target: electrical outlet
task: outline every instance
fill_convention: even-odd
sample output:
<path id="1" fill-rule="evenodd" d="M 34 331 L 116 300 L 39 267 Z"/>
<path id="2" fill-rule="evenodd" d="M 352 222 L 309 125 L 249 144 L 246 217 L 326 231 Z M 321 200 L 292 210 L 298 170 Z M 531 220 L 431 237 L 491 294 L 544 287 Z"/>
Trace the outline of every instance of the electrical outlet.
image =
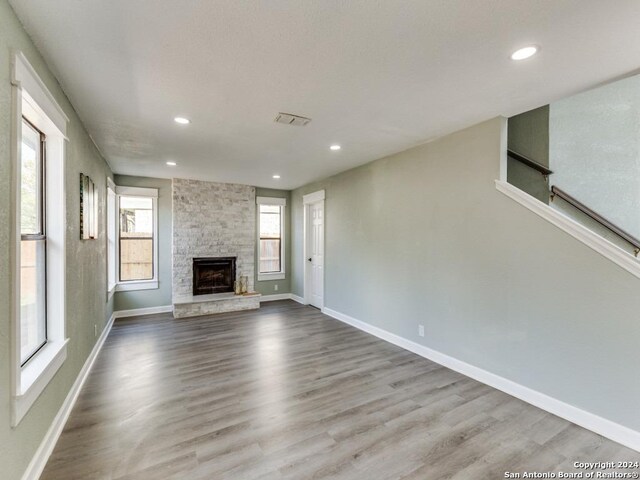
<path id="1" fill-rule="evenodd" d="M 274 291 L 278 291 L 278 284 L 274 284 Z"/>
<path id="2" fill-rule="evenodd" d="M 424 325 L 419 325 L 418 328 L 418 333 L 420 337 L 424 337 L 425 334 L 424 329 Z"/>
<path id="3" fill-rule="evenodd" d="M 98 330 L 97 329 L 97 324 L 94 324 L 94 337 L 97 337 Z"/>

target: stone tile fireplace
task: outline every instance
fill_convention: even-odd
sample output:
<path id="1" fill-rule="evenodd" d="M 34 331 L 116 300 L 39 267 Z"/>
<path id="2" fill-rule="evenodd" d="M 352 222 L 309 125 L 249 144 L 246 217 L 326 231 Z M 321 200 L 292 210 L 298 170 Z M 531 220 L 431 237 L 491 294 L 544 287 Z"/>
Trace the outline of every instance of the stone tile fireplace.
<path id="1" fill-rule="evenodd" d="M 172 179 L 173 208 L 173 259 L 172 287 L 174 314 L 177 318 L 248 309 L 259 308 L 259 294 L 251 296 L 236 296 L 233 292 L 233 283 L 238 276 L 247 276 L 249 280 L 248 291 L 252 292 L 254 288 L 256 208 L 255 203 L 255 188 L 251 186 L 182 179 Z M 219 259 L 234 259 L 234 265 L 223 269 Z"/>

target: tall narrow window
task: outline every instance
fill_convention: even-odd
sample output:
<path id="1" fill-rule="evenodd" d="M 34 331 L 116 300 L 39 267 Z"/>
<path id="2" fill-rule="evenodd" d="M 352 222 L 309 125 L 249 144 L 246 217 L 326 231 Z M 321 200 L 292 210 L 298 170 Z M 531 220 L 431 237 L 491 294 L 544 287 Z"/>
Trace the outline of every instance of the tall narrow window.
<path id="1" fill-rule="evenodd" d="M 117 283 L 116 273 L 117 269 L 116 262 L 116 248 L 117 234 L 116 221 L 117 217 L 116 208 L 117 203 L 115 190 L 115 186 L 112 181 L 108 178 L 107 193 L 107 277 L 108 293 L 113 292 Z"/>
<path id="2" fill-rule="evenodd" d="M 120 197 L 119 216 L 120 221 L 119 270 L 120 282 L 151 280 L 154 278 L 154 203 L 152 198 L 146 197 L 124 196 Z"/>
<path id="3" fill-rule="evenodd" d="M 12 334 L 11 377 L 11 426 L 17 426 L 66 360 L 68 340 L 65 329 L 66 311 L 65 281 L 66 250 L 65 185 L 65 155 L 67 116 L 44 86 L 23 54 L 17 51 L 12 62 L 12 104 L 11 129 L 15 144 L 11 150 L 12 174 L 11 181 L 15 213 L 11 218 L 11 234 L 15 241 L 10 269 L 12 281 L 11 310 Z"/>
<path id="4" fill-rule="evenodd" d="M 261 197 L 257 197 L 258 209 L 258 243 L 259 263 L 258 280 L 284 279 L 284 219 L 285 199 Z"/>
<path id="5" fill-rule="evenodd" d="M 46 287 L 46 247 L 44 185 L 45 143 L 45 135 L 23 117 L 22 126 L 20 169 L 20 231 L 21 237 L 20 260 L 20 317 L 21 327 L 20 358 L 23 366 L 47 342 Z"/>
<path id="6" fill-rule="evenodd" d="M 281 252 L 281 244 L 282 218 L 280 206 L 264 205 L 260 205 L 260 268 L 259 273 L 277 273 L 281 272 L 282 257 Z"/>

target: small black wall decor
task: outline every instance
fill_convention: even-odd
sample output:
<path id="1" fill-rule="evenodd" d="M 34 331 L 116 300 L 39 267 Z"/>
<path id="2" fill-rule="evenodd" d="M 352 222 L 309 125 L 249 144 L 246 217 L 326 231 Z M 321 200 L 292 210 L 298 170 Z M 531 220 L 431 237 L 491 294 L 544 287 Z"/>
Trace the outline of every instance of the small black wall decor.
<path id="1" fill-rule="evenodd" d="M 89 176 L 80 173 L 80 239 L 87 240 L 97 239 L 98 234 L 98 197 L 97 190 L 94 183 Z"/>

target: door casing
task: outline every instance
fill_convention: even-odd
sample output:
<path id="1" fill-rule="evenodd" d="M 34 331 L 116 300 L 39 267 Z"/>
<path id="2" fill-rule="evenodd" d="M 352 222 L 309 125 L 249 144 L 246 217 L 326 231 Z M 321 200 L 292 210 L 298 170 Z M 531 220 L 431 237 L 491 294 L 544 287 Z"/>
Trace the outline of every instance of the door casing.
<path id="1" fill-rule="evenodd" d="M 326 225 L 325 190 L 320 190 L 303 196 L 304 216 L 304 223 L 303 244 L 304 256 L 303 260 L 304 264 L 304 301 L 307 305 L 311 304 L 311 275 L 312 271 L 311 264 L 308 260 L 310 252 L 311 231 L 310 226 L 310 210 L 311 206 L 321 203 L 323 212 L 323 234 L 325 233 Z M 324 307 L 324 298 L 325 292 L 324 283 L 326 259 L 326 247 L 323 253 L 322 276 L 322 298 L 321 305 L 317 306 L 322 310 Z"/>

